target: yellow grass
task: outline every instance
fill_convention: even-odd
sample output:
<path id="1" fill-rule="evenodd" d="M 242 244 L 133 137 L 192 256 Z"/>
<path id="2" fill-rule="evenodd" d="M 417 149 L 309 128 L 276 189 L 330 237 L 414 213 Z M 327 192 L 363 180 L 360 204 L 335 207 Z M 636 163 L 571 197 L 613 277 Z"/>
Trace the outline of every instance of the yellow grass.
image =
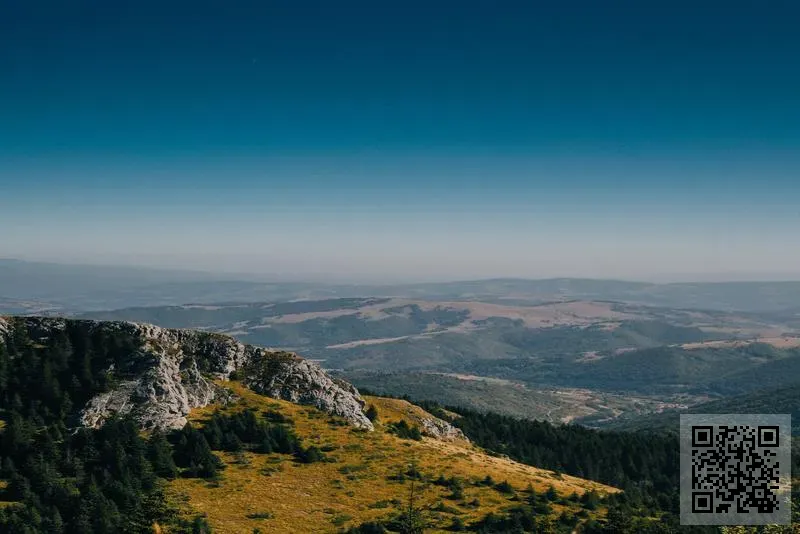
<path id="1" fill-rule="evenodd" d="M 385 431 L 384 423 L 405 419 L 413 424 L 428 413 L 402 400 L 367 397 L 367 402 L 375 405 L 380 413 L 375 432 L 354 431 L 351 427 L 331 425 L 329 416 L 312 408 L 260 396 L 235 383 L 225 383 L 243 400 L 224 409 L 235 410 L 251 407 L 259 411 L 275 410 L 293 419 L 296 432 L 306 446 L 313 445 L 335 449 L 325 454 L 336 461 L 300 465 L 285 455 L 243 453 L 246 465 L 238 464 L 235 454 L 218 453 L 227 466 L 218 485 L 196 479 L 179 479 L 170 483 L 171 498 L 184 501 L 189 514 L 205 513 L 216 533 L 250 533 L 256 528 L 265 533 L 311 533 L 334 532 L 366 521 L 386 518 L 398 506 L 405 506 L 411 482 L 400 483 L 387 478 L 404 471 L 413 461 L 424 475 L 462 476 L 467 482 L 490 476 L 497 482 L 506 480 L 518 490 L 523 490 L 530 484 L 539 491 L 545 491 L 551 483 L 561 495 L 580 494 L 591 488 L 601 493 L 616 492 L 614 488 L 568 476 L 559 477 L 551 472 L 520 464 L 504 458 L 490 457 L 466 441 L 444 442 L 425 437 L 421 442 L 401 439 Z M 491 511 L 497 512 L 515 503 L 494 489 L 474 486 L 466 483 L 464 501 L 448 500 L 449 489 L 432 484 L 422 489 L 417 485 L 419 507 L 429 507 L 441 502 L 460 511 L 459 515 L 465 523 L 481 518 Z M 438 526 L 429 532 L 439 532 L 452 521 L 453 514 L 430 512 L 429 517 Z M 189 420 L 200 422 L 212 413 L 215 406 L 193 411 Z M 470 508 L 464 504 L 476 498 L 481 502 L 479 508 Z M 247 518 L 248 514 L 268 513 L 269 519 Z M 558 514 L 563 507 L 553 506 Z"/>

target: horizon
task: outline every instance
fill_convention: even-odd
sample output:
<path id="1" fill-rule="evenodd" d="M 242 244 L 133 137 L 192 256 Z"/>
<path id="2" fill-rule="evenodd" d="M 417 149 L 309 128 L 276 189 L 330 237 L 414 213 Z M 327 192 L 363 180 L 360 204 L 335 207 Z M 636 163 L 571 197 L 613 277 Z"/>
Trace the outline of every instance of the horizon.
<path id="1" fill-rule="evenodd" d="M 461 281 L 500 278 L 538 279 L 575 278 L 654 281 L 659 279 L 800 278 L 800 100 L 800 72 L 792 67 L 800 55 L 799 4 L 727 4 L 725 11 L 689 2 L 580 1 L 571 6 L 466 2 L 458 10 L 411 1 L 401 6 L 346 2 L 332 6 L 320 1 L 246 6 L 141 2 L 134 7 L 86 0 L 68 5 L 54 1 L 16 4 L 7 9 L 0 59 L 0 189 L 0 255 L 43 261 L 135 266 L 374 283 L 378 280 Z"/>
<path id="2" fill-rule="evenodd" d="M 582 281 L 663 285 L 706 284 L 748 284 L 752 283 L 783 284 L 800 283 L 800 275 L 788 274 L 774 276 L 756 273 L 719 273 L 702 275 L 682 274 L 663 275 L 649 279 L 578 277 L 553 276 L 549 277 L 506 277 L 423 279 L 408 278 L 400 280 L 367 278 L 366 280 L 356 275 L 351 278 L 332 278 L 321 272 L 317 277 L 304 278 L 285 273 L 212 271 L 129 263 L 122 264 L 104 263 L 61 262 L 54 260 L 40 260 L 20 258 L 0 257 L 0 267 L 9 263 L 18 263 L 59 267 L 134 271 L 142 273 L 187 274 L 209 277 L 206 281 L 227 282 L 245 282 L 271 284 L 283 284 L 302 283 L 336 286 L 368 286 L 437 285 L 482 282 L 524 282 L 567 281 Z"/>

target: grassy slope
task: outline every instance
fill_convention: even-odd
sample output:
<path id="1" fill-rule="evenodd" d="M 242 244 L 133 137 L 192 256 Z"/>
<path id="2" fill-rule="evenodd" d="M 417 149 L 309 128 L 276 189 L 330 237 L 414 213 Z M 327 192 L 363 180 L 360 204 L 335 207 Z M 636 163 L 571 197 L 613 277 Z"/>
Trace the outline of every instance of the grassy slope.
<path id="1" fill-rule="evenodd" d="M 353 431 L 350 427 L 331 424 L 331 418 L 314 409 L 257 395 L 236 384 L 227 383 L 243 401 L 224 409 L 235 410 L 248 406 L 260 410 L 276 410 L 293 419 L 296 432 L 307 445 L 335 447 L 326 455 L 336 461 L 301 465 L 282 455 L 244 454 L 248 464 L 240 464 L 233 454 L 220 454 L 227 466 L 218 485 L 195 479 L 180 479 L 171 483 L 170 489 L 175 499 L 187 499 L 187 506 L 194 512 L 206 513 L 216 532 L 250 534 L 256 526 L 264 532 L 336 532 L 339 528 L 386 517 L 397 505 L 405 507 L 410 484 L 393 481 L 387 478 L 404 470 L 413 461 L 424 475 L 462 477 L 467 480 L 478 480 L 490 474 L 495 481 L 507 480 L 519 492 L 530 484 L 539 491 L 545 491 L 551 483 L 562 496 L 593 489 L 602 493 L 615 492 L 613 488 L 569 476 L 560 477 L 554 473 L 485 454 L 467 442 L 446 442 L 425 438 L 420 442 L 400 439 L 386 432 L 383 424 L 401 419 L 413 423 L 426 412 L 402 400 L 368 397 L 366 401 L 378 407 L 379 417 L 376 431 L 369 433 Z M 467 523 L 514 504 L 508 497 L 489 487 L 477 487 L 466 484 L 464 502 L 446 499 L 450 492 L 447 488 L 433 485 L 418 489 L 420 506 L 433 506 L 440 501 L 459 510 L 459 516 Z M 430 511 L 429 516 L 439 530 L 450 524 L 453 514 Z M 216 408 L 209 407 L 192 413 L 191 420 L 199 423 Z M 269 512 L 270 519 L 249 519 L 247 514 Z M 470 508 L 464 504 L 476 498 L 481 502 L 479 508 Z M 558 513 L 563 507 L 555 504 L 554 508 Z"/>

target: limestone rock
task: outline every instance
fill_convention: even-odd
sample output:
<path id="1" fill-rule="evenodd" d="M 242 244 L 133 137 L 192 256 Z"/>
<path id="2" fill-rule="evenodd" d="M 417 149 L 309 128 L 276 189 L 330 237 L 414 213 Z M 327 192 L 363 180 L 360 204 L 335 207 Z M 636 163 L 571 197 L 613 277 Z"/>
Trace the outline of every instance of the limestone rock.
<path id="1" fill-rule="evenodd" d="M 468 440 L 461 430 L 449 423 L 441 419 L 433 417 L 427 417 L 420 420 L 423 435 L 429 436 L 443 441 L 464 440 Z"/>
<path id="2" fill-rule="evenodd" d="M 70 325 L 79 327 L 89 335 L 107 333 L 126 340 L 135 348 L 126 354 L 119 368 L 109 368 L 108 373 L 118 380 L 112 390 L 98 395 L 88 401 L 80 413 L 80 423 L 89 427 L 99 427 L 112 415 L 130 415 L 145 429 L 159 428 L 166 429 L 181 428 L 186 422 L 186 417 L 192 409 L 229 400 L 231 394 L 214 383 L 215 380 L 229 380 L 234 373 L 257 393 L 301 404 L 311 405 L 330 414 L 340 416 L 356 427 L 372 430 L 373 426 L 363 413 L 364 401 L 352 385 L 334 380 L 317 365 L 294 354 L 260 348 L 240 343 L 229 336 L 198 331 L 160 328 L 154 325 L 112 321 L 82 321 L 45 317 L 24 317 L 13 323 L 0 318 L 0 342 L 11 327 L 25 327 L 32 339 L 42 342 L 57 331 L 65 331 Z"/>
<path id="3" fill-rule="evenodd" d="M 312 405 L 328 413 L 342 417 L 358 428 L 373 430 L 373 424 L 364 413 L 364 402 L 356 388 L 349 384 L 333 379 L 318 366 L 291 353 L 283 353 L 283 357 L 271 357 L 267 355 L 261 355 L 261 360 L 254 359 L 250 365 L 246 367 L 243 381 L 249 388 L 258 393 L 296 403 Z"/>

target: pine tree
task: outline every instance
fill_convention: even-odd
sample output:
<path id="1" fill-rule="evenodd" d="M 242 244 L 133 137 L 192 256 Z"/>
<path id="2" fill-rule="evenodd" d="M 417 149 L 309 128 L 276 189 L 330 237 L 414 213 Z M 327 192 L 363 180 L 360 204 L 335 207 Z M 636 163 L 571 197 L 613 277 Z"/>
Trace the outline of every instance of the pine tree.
<path id="1" fill-rule="evenodd" d="M 185 474 L 191 477 L 211 478 L 217 475 L 217 473 L 221 466 L 221 462 L 212 452 L 203 434 L 188 423 L 180 432 L 180 439 L 175 451 L 175 463 L 179 466 L 188 468 Z"/>
<path id="2" fill-rule="evenodd" d="M 45 522 L 45 524 L 47 531 L 53 534 L 62 534 L 64 531 L 64 523 L 61 515 L 57 507 L 53 506 L 51 509 L 50 515 Z"/>
<path id="3" fill-rule="evenodd" d="M 212 530 L 206 519 L 202 517 L 198 516 L 194 520 L 192 524 L 191 531 L 192 534 L 212 534 Z"/>
<path id="4" fill-rule="evenodd" d="M 607 522 L 606 529 L 610 532 L 625 534 L 633 533 L 635 530 L 633 526 L 630 514 L 625 512 L 620 506 L 610 507 L 607 513 Z"/>
<path id="5" fill-rule="evenodd" d="M 11 364 L 10 363 L 8 354 L 3 339 L 0 339 L 0 400 L 3 404 L 7 404 L 6 394 L 9 381 L 10 369 Z"/>
<path id="6" fill-rule="evenodd" d="M 412 477 L 409 490 L 409 494 L 407 507 L 400 518 L 400 534 L 423 534 L 425 526 L 425 521 L 422 514 L 422 510 L 418 508 L 416 500 L 416 477 Z M 419 473 L 414 461 L 409 466 L 409 472 Z"/>
<path id="7" fill-rule="evenodd" d="M 147 448 L 147 457 L 152 465 L 153 471 L 157 476 L 168 479 L 172 479 L 177 476 L 178 470 L 172 456 L 172 448 L 163 433 L 159 430 L 154 430 L 148 441 Z"/>

